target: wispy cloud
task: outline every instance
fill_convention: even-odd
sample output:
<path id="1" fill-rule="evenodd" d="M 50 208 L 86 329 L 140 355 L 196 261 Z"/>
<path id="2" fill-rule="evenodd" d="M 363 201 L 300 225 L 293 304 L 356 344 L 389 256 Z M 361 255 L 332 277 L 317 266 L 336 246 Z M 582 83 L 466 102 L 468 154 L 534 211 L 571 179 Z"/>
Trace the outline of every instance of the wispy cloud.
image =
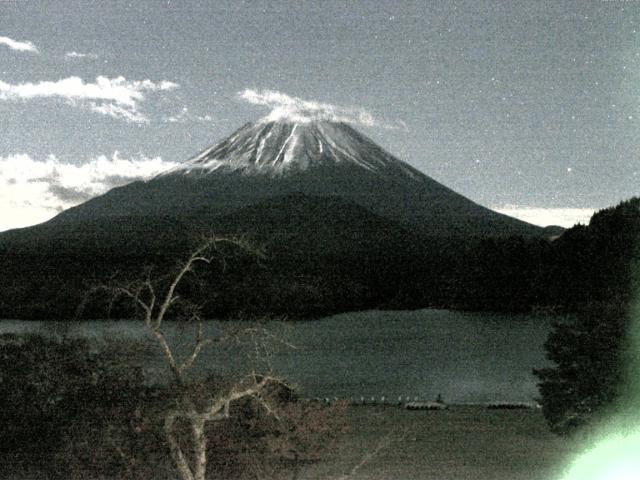
<path id="1" fill-rule="evenodd" d="M 69 58 L 78 59 L 86 58 L 94 60 L 98 58 L 98 55 L 94 53 L 82 53 L 74 51 L 73 51 L 65 53 L 65 57 Z"/>
<path id="2" fill-rule="evenodd" d="M 150 158 L 143 156 L 124 160 L 117 151 L 110 157 L 102 155 L 93 158 L 79 166 L 64 162 L 52 155 L 43 160 L 35 160 L 26 154 L 18 154 L 0 158 L 0 230 L 22 227 L 45 221 L 61 211 L 105 192 L 111 188 L 129 183 L 136 180 L 149 178 L 161 172 L 176 166 L 174 162 L 167 162 L 158 157 Z"/>
<path id="3" fill-rule="evenodd" d="M 539 226 L 545 226 L 556 225 L 566 227 L 571 227 L 579 223 L 588 224 L 591 217 L 596 210 L 595 208 L 543 208 L 512 205 L 507 205 L 498 207 L 492 207 L 492 209 L 499 212 Z"/>
<path id="4" fill-rule="evenodd" d="M 139 104 L 145 100 L 145 93 L 170 90 L 180 87 L 176 83 L 165 80 L 158 82 L 154 82 L 148 79 L 142 80 L 130 81 L 122 76 L 111 78 L 100 76 L 92 83 L 84 82 L 81 78 L 73 76 L 55 81 L 43 81 L 36 83 L 9 84 L 0 80 L 0 100 L 29 100 L 39 98 L 59 98 L 67 100 L 73 105 L 87 107 L 93 111 L 103 114 L 133 122 L 147 122 L 148 118 L 139 110 Z"/>
<path id="5" fill-rule="evenodd" d="M 304 122 L 324 120 L 342 122 L 370 127 L 395 128 L 406 128 L 404 122 L 391 123 L 375 117 L 365 109 L 358 107 L 349 107 L 341 106 L 293 97 L 281 92 L 270 90 L 264 90 L 258 91 L 250 89 L 246 89 L 238 93 L 241 99 L 252 104 L 265 106 L 271 109 L 270 114 L 263 118 L 267 121 L 277 121 L 284 120 L 296 122 Z"/>
<path id="6" fill-rule="evenodd" d="M 146 123 L 150 120 L 136 108 L 132 108 L 127 106 L 121 106 L 115 103 L 104 102 L 104 103 L 89 102 L 88 104 L 90 109 L 94 112 L 110 116 L 117 119 L 123 119 L 129 122 L 136 123 Z"/>
<path id="7" fill-rule="evenodd" d="M 32 43 L 28 41 L 17 41 L 5 36 L 0 36 L 0 45 L 4 45 L 15 51 L 21 51 L 26 52 L 39 53 L 38 48 Z"/>
<path id="8" fill-rule="evenodd" d="M 202 115 L 192 114 L 187 107 L 183 107 L 178 113 L 168 116 L 163 117 L 163 122 L 168 123 L 181 123 L 194 122 L 211 123 L 215 120 L 210 114 Z"/>

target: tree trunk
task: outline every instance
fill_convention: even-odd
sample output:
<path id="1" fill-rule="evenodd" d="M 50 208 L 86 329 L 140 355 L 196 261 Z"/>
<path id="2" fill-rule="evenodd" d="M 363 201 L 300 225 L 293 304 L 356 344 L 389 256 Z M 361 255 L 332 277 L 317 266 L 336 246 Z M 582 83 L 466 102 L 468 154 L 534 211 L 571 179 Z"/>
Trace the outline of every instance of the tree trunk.
<path id="1" fill-rule="evenodd" d="M 193 420 L 192 427 L 192 435 L 194 447 L 194 469 L 195 471 L 194 480 L 205 480 L 207 461 L 207 454 L 206 450 L 207 446 L 207 441 L 205 431 L 205 423 L 204 419 Z"/>
<path id="2" fill-rule="evenodd" d="M 292 480 L 298 480 L 300 474 L 301 468 L 298 451 L 294 452 L 294 462 L 292 476 Z"/>
<path id="3" fill-rule="evenodd" d="M 175 415 L 170 413 L 166 415 L 164 428 L 166 439 L 169 445 L 171 456 L 180 476 L 180 480 L 195 480 L 193 473 L 173 431 L 173 426 L 176 418 Z"/>

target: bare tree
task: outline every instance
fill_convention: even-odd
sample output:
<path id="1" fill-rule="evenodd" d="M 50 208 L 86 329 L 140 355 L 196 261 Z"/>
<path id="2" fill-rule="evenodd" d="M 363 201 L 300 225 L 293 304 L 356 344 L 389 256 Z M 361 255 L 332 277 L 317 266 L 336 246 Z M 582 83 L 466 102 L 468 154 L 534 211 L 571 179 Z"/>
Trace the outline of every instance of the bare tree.
<path id="1" fill-rule="evenodd" d="M 194 367 L 206 348 L 227 340 L 238 340 L 244 333 L 257 357 L 268 357 L 271 352 L 266 344 L 283 343 L 288 347 L 296 348 L 262 328 L 253 326 L 214 336 L 207 336 L 200 306 L 185 293 L 186 279 L 195 275 L 197 266 L 219 262 L 222 269 L 226 268 L 228 252 L 223 246 L 250 254 L 258 259 L 264 258 L 264 251 L 242 237 L 212 236 L 207 238 L 168 276 L 153 275 L 149 269 L 140 279 L 126 282 L 116 281 L 93 290 L 107 291 L 109 295 L 109 308 L 122 298 L 135 307 L 140 319 L 158 346 L 172 378 L 175 390 L 170 407 L 162 409 L 162 432 L 170 453 L 172 462 L 182 480 L 206 480 L 208 464 L 208 440 L 218 438 L 224 452 L 224 437 L 210 437 L 211 425 L 231 418 L 233 405 L 250 401 L 279 427 L 273 428 L 274 435 L 267 435 L 268 449 L 293 461 L 291 475 L 296 479 L 300 473 L 300 458 L 315 460 L 337 440 L 338 435 L 346 429 L 345 404 L 340 402 L 329 408 L 312 404 L 296 404 L 282 405 L 272 402 L 274 387 L 290 387 L 269 368 L 259 373 L 254 370 L 226 387 L 213 388 L 199 380 Z M 179 350 L 163 328 L 168 318 L 184 320 L 195 326 L 195 333 L 185 352 Z M 339 479 L 349 479 L 393 442 L 389 434 L 372 451 L 368 453 L 346 474 Z M 127 465 L 137 461 L 116 442 L 110 444 Z M 261 477 L 259 458 L 251 458 L 247 463 L 257 478 Z M 224 432 L 224 424 L 218 423 L 218 427 Z"/>
<path id="2" fill-rule="evenodd" d="M 210 264 L 215 261 L 225 262 L 225 254 L 218 248 L 223 244 L 245 251 L 259 258 L 264 255 L 263 251 L 240 237 L 210 236 L 178 267 L 176 272 L 162 282 L 151 278 L 150 274 L 138 281 L 102 287 L 110 292 L 112 302 L 123 297 L 135 305 L 145 326 L 159 346 L 166 363 L 171 372 L 176 385 L 181 392 L 174 406 L 165 412 L 163 432 L 169 448 L 173 462 L 182 480 L 205 480 L 207 468 L 207 443 L 206 426 L 211 422 L 218 422 L 230 417 L 232 404 L 243 399 L 250 399 L 256 402 L 270 415 L 277 417 L 276 413 L 265 397 L 267 387 L 284 382 L 269 372 L 261 374 L 251 372 L 224 391 L 206 392 L 204 399 L 200 390 L 196 399 L 186 387 L 194 381 L 190 371 L 205 348 L 215 342 L 221 342 L 221 337 L 213 338 L 205 335 L 204 323 L 199 306 L 180 297 L 178 293 L 181 283 L 200 264 Z M 179 356 L 165 334 L 163 326 L 168 316 L 177 314 L 172 310 L 177 310 L 180 315 L 196 325 L 196 333 L 186 355 Z M 189 433 L 187 439 L 178 425 L 186 426 Z"/>

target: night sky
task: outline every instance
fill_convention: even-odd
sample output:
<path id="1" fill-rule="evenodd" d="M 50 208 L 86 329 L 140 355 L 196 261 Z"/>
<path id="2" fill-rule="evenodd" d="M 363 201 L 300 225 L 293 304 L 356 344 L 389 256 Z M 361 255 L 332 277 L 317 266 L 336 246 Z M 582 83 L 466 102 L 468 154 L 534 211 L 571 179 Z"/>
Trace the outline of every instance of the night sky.
<path id="1" fill-rule="evenodd" d="M 191 1 L 82 2 L 52 1 L 0 1 L 0 230 L 40 222 L 115 185 L 158 172 L 218 141 L 245 123 L 267 115 L 272 108 L 293 109 L 308 105 L 351 123 L 391 153 L 476 202 L 541 224 L 586 222 L 592 210 L 610 206 L 639 193 L 640 166 L 640 1 L 469 1 L 253 2 Z"/>

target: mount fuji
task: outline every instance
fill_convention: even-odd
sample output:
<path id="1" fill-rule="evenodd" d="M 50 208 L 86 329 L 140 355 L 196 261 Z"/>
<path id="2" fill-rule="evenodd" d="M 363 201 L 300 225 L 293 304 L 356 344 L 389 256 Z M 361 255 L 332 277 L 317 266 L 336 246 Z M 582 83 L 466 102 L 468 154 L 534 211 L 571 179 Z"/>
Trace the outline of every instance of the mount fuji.
<path id="1" fill-rule="evenodd" d="M 492 211 L 469 200 L 388 153 L 346 123 L 298 120 L 261 121 L 245 125 L 226 139 L 172 169 L 147 180 L 132 182 L 63 212 L 47 222 L 35 226 L 0 233 L 0 318 L 69 318 L 84 297 L 88 283 L 103 282 L 115 275 L 137 276 L 145 265 L 161 273 L 191 249 L 201 234 L 244 234 L 267 247 L 268 259 L 260 266 L 249 260 L 210 284 L 218 294 L 207 315 L 224 317 L 242 312 L 262 315 L 321 316 L 333 312 L 372 308 L 412 308 L 459 305 L 470 291 L 461 279 L 469 272 L 468 255 L 486 238 L 519 236 L 540 242 L 550 231 Z"/>
<path id="2" fill-rule="evenodd" d="M 232 135 L 174 168 L 146 181 L 140 181 L 114 189 L 101 196 L 63 212 L 52 220 L 51 224 L 62 224 L 113 217 L 160 217 L 208 223 L 215 218 L 275 197 L 298 195 L 318 197 L 339 197 L 362 207 L 374 214 L 398 223 L 410 230 L 437 237 L 499 236 L 519 235 L 534 236 L 543 234 L 544 229 L 492 211 L 475 203 L 434 180 L 387 152 L 346 123 L 313 120 L 292 122 L 264 120 L 244 125 Z"/>

